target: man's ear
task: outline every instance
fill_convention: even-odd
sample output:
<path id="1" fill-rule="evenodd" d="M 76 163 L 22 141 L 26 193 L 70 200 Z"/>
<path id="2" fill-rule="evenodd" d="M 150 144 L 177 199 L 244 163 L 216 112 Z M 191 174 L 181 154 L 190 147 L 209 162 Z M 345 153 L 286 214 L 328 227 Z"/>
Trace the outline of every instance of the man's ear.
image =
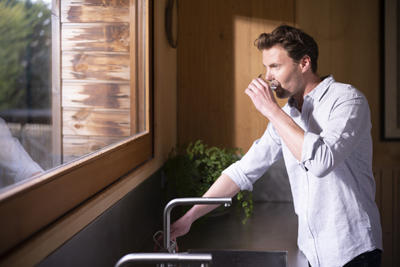
<path id="1" fill-rule="evenodd" d="M 307 55 L 305 55 L 300 61 L 300 66 L 303 73 L 304 73 L 311 69 L 311 58 Z"/>

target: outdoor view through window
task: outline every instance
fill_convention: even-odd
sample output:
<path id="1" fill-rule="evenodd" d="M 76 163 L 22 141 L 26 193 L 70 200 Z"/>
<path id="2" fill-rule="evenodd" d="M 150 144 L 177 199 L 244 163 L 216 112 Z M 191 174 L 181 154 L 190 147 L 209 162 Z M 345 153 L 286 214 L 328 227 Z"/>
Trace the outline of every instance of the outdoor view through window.
<path id="1" fill-rule="evenodd" d="M 82 157 L 107 146 L 144 131 L 146 118 L 145 74 L 143 68 L 146 61 L 145 50 L 145 24 L 139 21 L 145 14 L 139 14 L 133 19 L 129 0 L 112 1 L 86 0 L 0 0 L 0 192 L 40 175 L 49 170 Z"/>

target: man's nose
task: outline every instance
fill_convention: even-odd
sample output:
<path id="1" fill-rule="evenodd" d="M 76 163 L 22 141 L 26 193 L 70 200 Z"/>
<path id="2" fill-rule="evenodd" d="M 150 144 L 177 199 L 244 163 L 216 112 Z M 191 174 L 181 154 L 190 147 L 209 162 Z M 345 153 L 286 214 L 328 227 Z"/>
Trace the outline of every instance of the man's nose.
<path id="1" fill-rule="evenodd" d="M 274 80 L 274 78 L 273 74 L 269 71 L 267 71 L 265 75 L 265 79 L 268 80 Z"/>

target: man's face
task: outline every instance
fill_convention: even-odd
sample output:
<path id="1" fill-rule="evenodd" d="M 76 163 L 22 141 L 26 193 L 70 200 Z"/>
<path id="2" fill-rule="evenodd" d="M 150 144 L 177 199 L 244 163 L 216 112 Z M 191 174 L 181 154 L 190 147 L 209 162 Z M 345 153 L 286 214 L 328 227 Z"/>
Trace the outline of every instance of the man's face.
<path id="1" fill-rule="evenodd" d="M 262 54 L 263 63 L 266 69 L 265 78 L 267 80 L 277 80 L 279 83 L 279 85 L 275 91 L 278 98 L 287 98 L 296 94 L 304 90 L 304 83 L 301 69 L 299 63 L 297 63 L 291 58 L 289 56 L 286 50 L 279 45 L 275 45 L 269 49 L 263 49 Z"/>

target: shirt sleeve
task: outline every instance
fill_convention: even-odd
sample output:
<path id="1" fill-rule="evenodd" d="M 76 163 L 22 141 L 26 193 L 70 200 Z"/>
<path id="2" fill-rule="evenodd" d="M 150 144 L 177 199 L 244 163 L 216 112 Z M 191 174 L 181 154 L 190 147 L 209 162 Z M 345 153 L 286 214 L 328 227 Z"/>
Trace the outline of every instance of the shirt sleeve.
<path id="1" fill-rule="evenodd" d="M 273 124 L 269 124 L 262 137 L 254 142 L 247 153 L 238 161 L 234 163 L 222 172 L 231 178 L 238 186 L 242 190 L 247 190 L 251 191 L 253 188 L 253 183 L 264 174 L 269 167 L 282 156 L 281 143 L 280 139 L 272 125 Z"/>
<path id="2" fill-rule="evenodd" d="M 320 134 L 318 134 L 306 131 L 304 137 L 301 162 L 303 166 L 317 177 L 323 177 L 333 170 L 336 166 L 344 161 L 352 152 L 356 148 L 359 141 L 363 138 L 365 134 L 369 134 L 371 128 L 370 113 L 366 98 L 360 93 L 354 90 L 350 93 L 345 94 L 338 98 L 333 106 L 329 115 L 329 119 L 327 124 Z"/>

